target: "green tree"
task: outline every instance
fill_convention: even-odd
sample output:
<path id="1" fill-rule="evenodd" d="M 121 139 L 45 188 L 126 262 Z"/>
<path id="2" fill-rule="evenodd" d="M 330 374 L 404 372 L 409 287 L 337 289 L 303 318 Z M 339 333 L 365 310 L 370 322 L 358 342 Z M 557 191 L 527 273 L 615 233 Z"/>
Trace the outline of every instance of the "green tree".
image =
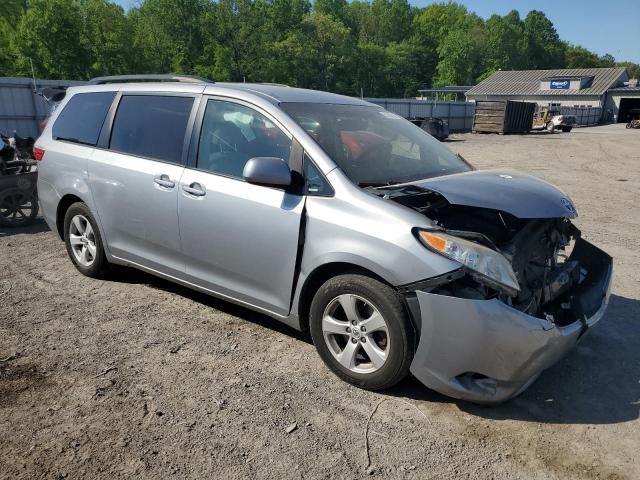
<path id="1" fill-rule="evenodd" d="M 486 48 L 484 53 L 486 57 L 487 66 L 490 72 L 500 69 L 505 70 L 515 70 L 525 68 L 525 63 L 524 46 L 521 40 L 523 36 L 523 24 L 517 11 L 514 10 L 503 17 L 498 15 L 491 16 L 486 22 Z"/>
<path id="2" fill-rule="evenodd" d="M 218 44 L 218 54 L 227 64 L 230 80 L 251 82 L 272 81 L 268 78 L 270 69 L 276 61 L 271 53 L 276 39 L 281 33 L 270 26 L 274 24 L 269 16 L 270 6 L 263 0 L 221 0 L 215 7 L 215 30 L 212 40 Z"/>
<path id="3" fill-rule="evenodd" d="M 447 36 L 455 32 L 468 30 L 471 25 L 481 23 L 481 19 L 474 14 L 470 14 L 464 6 L 453 2 L 432 4 L 421 10 L 414 16 L 413 27 L 413 33 L 410 42 L 419 54 L 419 63 L 417 67 L 420 83 L 424 86 L 432 86 L 436 75 L 436 67 L 442 60 L 441 48 Z M 440 70 L 452 70 L 449 66 L 443 64 Z M 442 49 L 442 53 L 453 48 L 449 46 Z M 439 81 L 444 81 L 442 74 Z"/>
<path id="4" fill-rule="evenodd" d="M 453 85 L 475 85 L 479 76 L 485 71 L 485 64 L 483 54 L 485 41 L 482 25 L 476 25 L 467 30 L 452 30 L 445 38 L 438 48 L 440 59 L 437 68 L 437 74 L 433 84 L 440 86 Z"/>
<path id="5" fill-rule="evenodd" d="M 601 60 L 599 56 L 583 47 L 567 44 L 565 55 L 565 64 L 566 68 L 586 68 L 601 67 Z"/>
<path id="6" fill-rule="evenodd" d="M 525 18 L 524 23 L 524 37 L 526 41 L 526 48 L 525 53 L 527 61 L 527 67 L 530 69 L 543 69 L 564 68 L 565 44 L 561 41 L 557 32 L 552 22 L 541 11 L 531 10 Z"/>
<path id="7" fill-rule="evenodd" d="M 140 52 L 141 56 L 139 70 L 184 73 L 192 73 L 195 68 L 195 60 L 203 54 L 203 20 L 206 16 L 206 11 L 210 3 L 206 0 L 145 0 L 140 7 L 130 12 L 129 16 L 133 24 L 134 47 Z"/>
<path id="8" fill-rule="evenodd" d="M 636 79 L 640 79 L 640 64 L 635 63 L 631 62 L 619 62 L 615 65 L 621 67 L 625 67 L 630 78 Z"/>
<path id="9" fill-rule="evenodd" d="M 135 67 L 133 61 L 137 55 L 132 55 L 130 40 L 132 36 L 131 25 L 122 8 L 106 0 L 83 0 L 80 4 L 82 17 L 82 43 L 89 53 L 90 59 L 90 76 L 110 75 L 130 73 Z"/>
<path id="10" fill-rule="evenodd" d="M 348 6 L 346 24 L 351 30 L 353 36 L 357 39 L 359 43 L 364 44 L 373 43 L 375 38 L 375 31 L 373 19 L 371 12 L 371 5 L 368 1 L 358 0 L 353 0 Z"/>
<path id="11" fill-rule="evenodd" d="M 477 21 L 478 17 L 474 14 L 469 14 L 465 6 L 452 2 L 447 3 L 439 3 L 433 4 L 419 11 L 416 16 L 413 27 L 416 35 L 427 44 L 434 42 L 439 45 L 451 31 L 467 28 L 469 24 Z"/>
<path id="12" fill-rule="evenodd" d="M 0 55 L 0 75 L 31 75 L 30 58 L 39 77 L 79 79 L 100 75 L 124 73 L 193 73 L 219 80 L 258 82 L 282 82 L 299 86 L 326 89 L 356 95 L 362 91 L 366 96 L 413 96 L 419 87 L 454 84 L 472 84 L 499 69 L 515 69 L 601 67 L 617 65 L 612 55 L 599 56 L 585 48 L 563 42 L 551 21 L 542 12 L 533 10 L 522 20 L 516 9 L 503 16 L 495 15 L 485 21 L 462 5 L 451 1 L 432 4 L 424 8 L 411 7 L 408 0 L 313 0 L 139 0 L 139 6 L 126 12 L 112 0 L 0 0 Z M 617 63 L 627 68 L 632 78 L 640 75 L 638 64 Z"/>
<path id="13" fill-rule="evenodd" d="M 338 20 L 326 14 L 315 13 L 303 19 L 298 30 L 292 32 L 283 40 L 277 43 L 275 54 L 282 59 L 281 81 L 291 85 L 353 94 L 353 87 L 349 77 L 350 63 L 354 58 L 354 53 L 349 29 Z"/>
<path id="14" fill-rule="evenodd" d="M 348 4 L 347 0 L 315 0 L 313 4 L 313 9 L 314 13 L 317 13 L 330 16 L 346 25 L 348 24 Z"/>
<path id="15" fill-rule="evenodd" d="M 15 55 L 15 74 L 22 75 L 31 75 L 30 60 L 31 58 L 37 76 L 41 78 L 64 79 L 83 79 L 89 77 L 89 67 L 90 55 L 82 41 L 82 15 L 78 3 L 65 0 L 30 0 L 27 10 L 17 24 L 15 33 L 12 37 L 12 49 Z"/>
<path id="16" fill-rule="evenodd" d="M 600 63 L 602 67 L 615 67 L 616 63 L 615 59 L 613 55 L 607 53 L 600 57 Z"/>
<path id="17" fill-rule="evenodd" d="M 13 31 L 8 22 L 4 18 L 0 17 L 0 76 L 9 76 L 13 75 L 13 58 L 8 47 L 10 45 Z"/>
<path id="18" fill-rule="evenodd" d="M 392 42 L 399 42 L 407 38 L 411 32 L 413 16 L 413 12 L 407 0 L 372 0 L 370 13 L 372 28 L 371 36 L 374 42 L 380 45 L 386 45 Z"/>
<path id="19" fill-rule="evenodd" d="M 370 97 L 383 96 L 386 94 L 385 85 L 384 70 L 387 65 L 388 58 L 384 47 L 373 43 L 363 43 L 358 45 L 357 52 L 358 62 L 354 62 L 353 69 L 351 74 L 354 81 L 353 93 L 357 95 L 361 93 L 365 96 Z"/>
<path id="20" fill-rule="evenodd" d="M 273 37 L 278 40 L 282 39 L 286 36 L 288 32 L 298 27 L 304 18 L 311 13 L 312 6 L 310 0 L 271 0 L 269 4 L 268 13 L 268 28 L 273 28 Z"/>
<path id="21" fill-rule="evenodd" d="M 409 41 L 401 41 L 403 42 L 392 43 L 387 46 L 385 50 L 387 58 L 384 71 L 385 75 L 385 83 L 386 89 L 383 93 L 383 96 L 394 97 L 413 97 L 417 94 L 417 90 L 423 86 L 425 81 L 420 68 L 424 65 L 419 62 L 421 55 L 420 49 L 413 43 Z"/>

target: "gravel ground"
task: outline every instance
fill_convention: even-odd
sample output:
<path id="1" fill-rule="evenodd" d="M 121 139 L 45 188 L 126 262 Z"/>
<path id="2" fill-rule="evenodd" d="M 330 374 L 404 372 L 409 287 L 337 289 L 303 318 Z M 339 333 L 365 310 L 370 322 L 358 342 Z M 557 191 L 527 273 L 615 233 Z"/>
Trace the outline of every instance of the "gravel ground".
<path id="1" fill-rule="evenodd" d="M 84 278 L 73 268 L 59 239 L 41 222 L 28 230 L 0 231 L 0 478 L 27 478 L 363 478 L 630 479 L 640 478 L 640 335 L 640 254 L 637 249 L 640 230 L 640 133 L 615 125 L 574 130 L 571 134 L 533 134 L 525 136 L 454 135 L 448 145 L 478 167 L 509 167 L 536 174 L 560 186 L 572 197 L 581 215 L 577 221 L 585 236 L 615 256 L 615 273 L 612 300 L 605 318 L 570 355 L 548 371 L 522 396 L 500 407 L 481 407 L 444 398 L 410 379 L 391 391 L 379 394 L 361 391 L 340 381 L 323 366 L 308 338 L 263 316 L 125 268 L 105 282 Z"/>

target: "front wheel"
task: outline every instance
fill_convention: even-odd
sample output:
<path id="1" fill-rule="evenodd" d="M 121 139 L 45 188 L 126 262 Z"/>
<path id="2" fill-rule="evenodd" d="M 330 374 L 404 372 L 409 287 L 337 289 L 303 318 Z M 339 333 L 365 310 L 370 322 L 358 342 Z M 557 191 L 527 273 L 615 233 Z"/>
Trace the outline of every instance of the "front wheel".
<path id="1" fill-rule="evenodd" d="M 324 283 L 317 292 L 312 302 L 310 314 L 310 327 L 312 339 L 320 356 L 328 367 L 338 376 L 349 383 L 368 390 L 381 390 L 391 387 L 407 376 L 414 351 L 415 334 L 400 294 L 386 284 L 372 278 L 361 275 L 350 274 L 335 277 Z"/>

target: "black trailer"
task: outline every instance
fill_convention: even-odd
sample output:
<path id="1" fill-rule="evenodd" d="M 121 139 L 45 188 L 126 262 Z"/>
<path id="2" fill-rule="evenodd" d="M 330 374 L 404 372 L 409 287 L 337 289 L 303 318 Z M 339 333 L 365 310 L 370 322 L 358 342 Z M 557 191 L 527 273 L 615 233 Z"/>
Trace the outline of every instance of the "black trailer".
<path id="1" fill-rule="evenodd" d="M 35 161 L 32 157 L 33 139 L 26 139 L 12 138 L 14 147 L 4 140 L 10 140 L 3 136 L 0 145 L 0 227 L 15 227 L 29 225 L 34 221 L 38 213 L 37 180 L 37 171 L 35 171 Z"/>

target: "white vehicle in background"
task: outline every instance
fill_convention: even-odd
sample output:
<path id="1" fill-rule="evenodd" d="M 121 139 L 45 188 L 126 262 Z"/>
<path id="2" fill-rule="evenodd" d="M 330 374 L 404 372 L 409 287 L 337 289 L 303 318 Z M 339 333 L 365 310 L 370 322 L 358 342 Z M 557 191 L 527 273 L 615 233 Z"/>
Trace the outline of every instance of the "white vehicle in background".
<path id="1" fill-rule="evenodd" d="M 534 113 L 532 129 L 545 129 L 552 133 L 556 130 L 560 130 L 563 132 L 570 132 L 576 123 L 576 117 L 572 115 L 563 115 L 559 110 L 548 107 L 544 107 Z"/>

